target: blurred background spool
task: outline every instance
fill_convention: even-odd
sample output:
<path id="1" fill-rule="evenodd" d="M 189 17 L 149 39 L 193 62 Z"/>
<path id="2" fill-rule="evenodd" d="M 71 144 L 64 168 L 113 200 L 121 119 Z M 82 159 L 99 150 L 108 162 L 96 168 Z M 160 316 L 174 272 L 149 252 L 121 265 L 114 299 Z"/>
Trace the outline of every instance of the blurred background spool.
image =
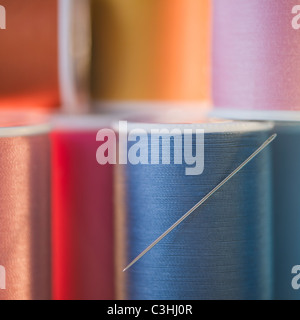
<path id="1" fill-rule="evenodd" d="M 300 172 L 299 168 L 300 158 L 300 149 L 299 145 L 300 137 L 300 123 L 277 123 L 275 131 L 278 133 L 277 141 L 274 141 L 274 183 L 275 187 L 274 194 L 275 203 L 274 207 L 275 217 L 274 231 L 275 261 L 275 299 L 300 299 L 300 293 L 291 286 L 292 277 L 296 276 L 291 274 L 293 266 L 299 265 L 300 257 L 300 198 L 299 194 L 300 186 Z"/>
<path id="2" fill-rule="evenodd" d="M 209 101 L 209 49 L 210 25 L 209 21 L 210 5 L 209 0 L 126 0 L 92 0 L 93 24 L 92 77 L 92 98 L 102 108 L 125 108 L 121 104 L 111 105 L 110 102 L 152 100 L 169 101 L 205 102 Z M 137 103 L 136 108 L 142 108 Z"/>
<path id="3" fill-rule="evenodd" d="M 300 76 L 300 51 L 299 32 L 293 29 L 291 22 L 293 18 L 292 11 L 293 6 L 297 4 L 297 0 L 289 1 L 255 0 L 246 2 L 237 0 L 213 0 L 213 37 L 212 62 L 213 66 L 212 75 L 213 104 L 219 115 L 236 118 L 264 120 L 300 120 L 299 109 L 300 111 L 300 92 L 299 88 Z"/>
<path id="4" fill-rule="evenodd" d="M 107 128 L 111 122 L 103 117 L 93 115 L 85 116 L 56 117 L 54 121 L 54 128 L 52 134 L 52 147 L 53 185 L 52 189 L 53 203 L 53 297 L 58 300 L 114 299 L 114 236 L 113 229 L 114 217 L 113 212 L 114 208 L 113 201 L 113 165 L 99 165 L 96 160 L 96 152 L 100 142 L 96 142 L 96 133 L 102 128 Z"/>
<path id="5" fill-rule="evenodd" d="M 0 205 L 0 265 L 6 269 L 6 290 L 0 290 L 0 300 L 28 300 L 51 299 L 51 294 L 50 211 L 50 155 L 49 126 L 41 115 L 20 112 L 16 113 L 0 111 Z"/>
<path id="6" fill-rule="evenodd" d="M 299 88 L 300 72 L 300 49 L 299 34 L 292 26 L 292 19 L 296 16 L 292 12 L 293 5 L 297 5 L 297 1 L 278 1 L 264 0 L 244 1 L 232 0 L 226 1 L 214 0 L 213 19 L 213 94 L 214 115 L 239 119 L 277 120 L 275 130 L 279 134 L 274 144 L 273 169 L 274 175 L 274 281 L 274 299 L 299 299 L 300 295 L 297 290 L 293 290 L 291 283 L 293 276 L 291 272 L 294 265 L 299 265 L 300 261 L 299 234 L 300 219 L 299 184 L 300 179 L 299 164 L 299 140 L 300 124 L 292 121 L 300 121 L 300 92 Z"/>
<path id="7" fill-rule="evenodd" d="M 201 176 L 185 176 L 186 165 L 134 165 L 118 166 L 118 176 L 120 185 L 116 186 L 117 194 L 117 220 L 120 224 L 117 228 L 122 231 L 116 241 L 116 253 L 120 258 L 117 267 L 117 277 L 123 281 L 117 288 L 117 297 L 131 299 L 270 299 L 272 295 L 272 254 L 271 235 L 272 231 L 271 160 L 269 148 L 263 152 L 191 216 L 126 272 L 124 277 L 121 270 L 134 258 L 239 165 L 258 147 L 266 140 L 272 127 L 270 124 L 242 122 L 214 122 L 182 125 L 128 124 L 128 131 L 134 128 L 150 130 L 150 128 L 205 128 L 205 168 Z M 128 149 L 135 143 L 130 142 Z"/>
<path id="8" fill-rule="evenodd" d="M 90 5 L 89 0 L 4 0 L 0 3 L 6 8 L 6 30 L 1 30 L 0 37 L 1 46 L 0 55 L 0 72 L 1 76 L 0 87 L 0 107 L 16 107 L 20 108 L 29 107 L 57 108 L 63 105 L 65 111 L 79 112 L 86 108 L 88 87 L 90 44 Z"/>

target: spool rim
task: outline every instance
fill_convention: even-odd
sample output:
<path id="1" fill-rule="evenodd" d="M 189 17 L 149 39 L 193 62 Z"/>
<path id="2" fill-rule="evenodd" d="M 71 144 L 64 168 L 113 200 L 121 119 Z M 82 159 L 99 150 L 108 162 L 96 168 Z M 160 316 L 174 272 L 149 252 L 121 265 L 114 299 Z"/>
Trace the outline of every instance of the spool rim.
<path id="1" fill-rule="evenodd" d="M 247 132 L 251 132 L 268 131 L 274 129 L 274 124 L 271 122 L 263 122 L 245 121 L 223 120 L 219 120 L 217 121 L 212 119 L 212 122 L 198 123 L 154 123 L 132 122 L 128 122 L 127 131 L 135 129 L 142 129 L 149 133 L 150 133 L 152 129 L 161 129 L 165 128 L 169 130 L 174 129 L 178 129 L 182 130 L 186 129 L 190 129 L 194 130 L 199 129 L 203 129 L 207 133 L 224 133 Z M 117 122 L 113 127 L 120 132 L 124 132 L 124 130 L 119 130 Z"/>
<path id="2" fill-rule="evenodd" d="M 73 115 L 61 114 L 59 115 L 54 115 L 51 121 L 52 126 L 54 130 L 66 131 L 73 130 L 97 130 L 101 129 L 105 127 L 111 128 L 112 124 L 120 117 L 120 115 L 96 114 L 81 114 Z"/>
<path id="3" fill-rule="evenodd" d="M 31 110 L 24 111 L 20 111 L 0 110 L 0 138 L 11 137 L 26 136 L 50 133 L 51 127 L 49 120 L 49 116 L 46 112 L 42 112 Z"/>
<path id="4" fill-rule="evenodd" d="M 293 122 L 300 122 L 300 111 L 278 110 L 244 110 L 236 109 L 214 108 L 209 114 L 214 117 L 218 117 L 230 119 L 250 121 L 250 120 L 259 121 L 270 121 Z"/>

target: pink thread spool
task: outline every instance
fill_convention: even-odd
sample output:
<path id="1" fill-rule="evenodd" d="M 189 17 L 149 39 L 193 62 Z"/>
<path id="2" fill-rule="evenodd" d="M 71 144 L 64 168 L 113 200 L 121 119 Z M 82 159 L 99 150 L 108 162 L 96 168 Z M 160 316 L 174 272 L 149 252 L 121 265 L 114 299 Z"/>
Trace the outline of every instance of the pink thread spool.
<path id="1" fill-rule="evenodd" d="M 217 115 L 242 119 L 295 120 L 300 120 L 300 92 L 299 88 L 300 78 L 300 31 L 293 28 L 292 21 L 296 16 L 292 11 L 293 7 L 298 4 L 296 0 L 291 1 L 253 0 L 249 1 L 231 0 L 214 0 L 213 13 L 213 101 Z"/>

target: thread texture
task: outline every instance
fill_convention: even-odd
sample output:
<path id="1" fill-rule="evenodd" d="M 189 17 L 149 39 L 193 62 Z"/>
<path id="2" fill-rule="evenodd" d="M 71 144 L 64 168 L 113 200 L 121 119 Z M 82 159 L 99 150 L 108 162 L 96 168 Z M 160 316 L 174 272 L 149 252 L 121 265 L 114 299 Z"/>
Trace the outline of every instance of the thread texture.
<path id="1" fill-rule="evenodd" d="M 52 132 L 52 144 L 53 186 L 52 191 L 53 203 L 53 283 L 54 299 L 61 300 L 114 299 L 114 264 L 113 249 L 114 245 L 113 228 L 113 165 L 99 165 L 96 160 L 96 153 L 98 145 L 96 138 L 97 130 L 92 128 L 76 127 L 80 123 L 85 123 L 84 116 L 80 117 L 71 128 L 61 126 Z M 72 123 L 71 119 L 66 123 Z"/>
<path id="2" fill-rule="evenodd" d="M 294 290 L 291 284 L 292 279 L 295 275 L 290 274 L 294 265 L 300 265 L 300 234 L 299 230 L 300 224 L 300 199 L 299 195 L 300 185 L 300 172 L 299 168 L 300 158 L 300 150 L 298 147 L 300 136 L 300 126 L 296 123 L 282 124 L 284 123 L 277 123 L 276 127 L 276 131 L 279 135 L 274 143 L 274 230 L 274 269 L 275 267 L 274 279 L 275 299 L 300 299 L 300 294 L 298 290 Z"/>
<path id="3" fill-rule="evenodd" d="M 83 107 L 87 100 L 87 81 L 89 65 L 89 26 L 90 20 L 86 11 L 89 11 L 89 0 L 46 0 L 42 1 L 36 0 L 4 0 L 0 3 L 6 8 L 7 24 L 6 30 L 1 30 L 0 39 L 1 44 L 0 57 L 0 72 L 1 76 L 0 99 L 0 108 L 14 107 L 20 109 L 30 108 L 51 109 L 56 109 L 61 106 L 69 111 L 82 111 Z"/>
<path id="4" fill-rule="evenodd" d="M 127 101 L 145 100 L 198 101 L 209 101 L 209 81 L 210 75 L 209 64 L 209 44 L 210 26 L 209 22 L 210 8 L 210 0 L 146 0 L 142 1 L 136 0 L 92 0 L 93 22 L 93 45 L 92 92 L 94 100 Z"/>
<path id="5" fill-rule="evenodd" d="M 292 28 L 292 7 L 298 4 L 296 0 L 288 1 L 257 0 L 249 1 L 231 0 L 227 1 L 219 0 L 213 0 L 213 102 L 216 108 L 221 109 L 256 110 L 283 110 L 287 111 L 300 110 L 300 92 L 298 86 L 300 79 L 300 63 L 299 54 L 300 50 L 299 33 Z"/>
<path id="6" fill-rule="evenodd" d="M 45 133 L 37 133 L 33 135 L 19 135 L 8 137 L 1 137 L 2 127 L 0 133 L 0 259 L 0 263 L 6 270 L 6 290 L 0 290 L 0 300 L 28 300 L 51 299 L 51 292 L 50 211 L 50 152 L 49 135 Z"/>
<path id="7" fill-rule="evenodd" d="M 267 149 L 246 167 L 176 229 L 149 252 L 127 272 L 126 292 L 128 299 L 270 299 L 272 295 L 271 194 L 271 172 L 270 149 Z M 249 156 L 268 136 L 266 130 L 257 132 L 207 133 L 205 137 L 205 168 L 203 174 L 198 176 L 185 176 L 185 165 L 126 165 L 125 172 L 127 224 L 127 263 L 135 257 Z"/>

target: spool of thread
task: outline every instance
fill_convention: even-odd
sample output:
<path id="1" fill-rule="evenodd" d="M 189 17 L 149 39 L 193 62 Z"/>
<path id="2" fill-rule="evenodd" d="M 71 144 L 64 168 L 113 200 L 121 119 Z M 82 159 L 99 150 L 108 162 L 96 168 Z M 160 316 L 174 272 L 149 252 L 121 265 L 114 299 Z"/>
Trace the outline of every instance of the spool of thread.
<path id="1" fill-rule="evenodd" d="M 56 300 L 114 299 L 114 262 L 113 249 L 114 245 L 113 226 L 113 165 L 99 165 L 96 160 L 96 152 L 99 144 L 96 140 L 96 134 L 101 128 L 105 128 L 109 125 L 109 121 L 103 119 L 99 116 L 85 116 L 58 117 L 54 121 L 54 128 L 52 134 L 52 147 L 53 185 L 52 190 L 53 202 L 53 293 Z"/>
<path id="2" fill-rule="evenodd" d="M 300 265 L 300 235 L 299 231 L 300 225 L 300 199 L 299 195 L 300 185 L 300 173 L 299 169 L 300 157 L 300 149 L 298 145 L 300 137 L 300 123 L 277 123 L 275 129 L 278 134 L 277 141 L 274 142 L 274 179 L 274 246 L 275 270 L 274 279 L 275 299 L 300 299 L 300 293 L 291 285 L 293 277 L 297 277 L 297 274 L 292 274 L 292 268 L 296 265 Z"/>
<path id="3" fill-rule="evenodd" d="M 214 25 L 213 36 L 213 100 L 217 110 L 213 113 L 221 116 L 242 119 L 256 119 L 277 120 L 275 130 L 278 134 L 274 147 L 273 163 L 274 171 L 274 233 L 274 299 L 300 299 L 299 293 L 290 285 L 293 277 L 292 271 L 293 265 L 299 265 L 300 257 L 299 239 L 298 230 L 300 205 L 296 191 L 299 187 L 299 175 L 298 171 L 299 155 L 298 141 L 300 136 L 299 124 L 290 121 L 300 121 L 300 96 L 298 85 L 300 77 L 299 42 L 297 30 L 293 30 L 292 21 L 295 17 L 292 13 L 292 8 L 297 5 L 297 1 L 260 1 L 256 0 L 247 2 L 232 0 L 224 2 L 219 0 L 215 0 L 213 14 Z"/>
<path id="4" fill-rule="evenodd" d="M 259 0 L 247 1 L 231 0 L 227 1 L 213 0 L 213 55 L 212 62 L 213 68 L 212 72 L 213 84 L 213 103 L 219 116 L 223 116 L 242 119 L 277 120 L 288 120 L 292 121 L 300 120 L 299 109 L 300 111 L 300 92 L 298 86 L 300 79 L 300 63 L 299 54 L 300 50 L 299 31 L 293 29 L 292 24 L 292 8 L 298 1 L 285 1 Z"/>
<path id="5" fill-rule="evenodd" d="M 93 99 L 105 106 L 107 101 L 165 100 L 204 101 L 209 101 L 209 50 L 210 24 L 209 20 L 210 4 L 209 0 L 126 0 L 92 0 L 93 11 L 92 93 Z"/>
<path id="6" fill-rule="evenodd" d="M 30 113 L 14 113 L 0 111 L 0 197 L 0 263 L 2 272 L 0 272 L 0 300 L 28 300 L 51 299 L 51 294 L 50 211 L 50 148 L 49 133 L 50 127 L 40 117 Z"/>
<path id="7" fill-rule="evenodd" d="M 271 299 L 272 287 L 271 203 L 271 167 L 270 148 L 251 162 L 225 186 L 153 248 L 126 272 L 123 285 L 119 287 L 118 296 L 135 299 Z M 117 221 L 127 221 L 126 226 L 119 226 L 123 231 L 123 239 L 117 239 L 117 254 L 126 250 L 125 261 L 119 261 L 119 272 L 151 243 L 200 200 L 239 165 L 266 140 L 272 126 L 266 123 L 234 122 L 214 122 L 182 125 L 152 124 L 128 124 L 128 131 L 134 128 L 144 129 L 149 133 L 151 128 L 205 129 L 204 156 L 204 172 L 200 175 L 185 175 L 186 165 L 162 164 L 163 157 L 160 152 L 160 165 L 127 164 L 123 169 L 124 186 L 116 187 L 124 193 L 124 199 L 119 204 Z M 196 141 L 195 134 L 192 134 L 192 146 L 195 150 Z M 149 147 L 140 139 L 140 149 Z M 171 160 L 176 151 L 171 147 Z M 129 150 L 135 142 L 131 142 L 127 145 Z"/>
<path id="8" fill-rule="evenodd" d="M 65 111 L 80 111 L 85 107 L 87 100 L 87 90 L 90 48 L 90 19 L 89 15 L 90 5 L 88 0 L 4 0 L 0 3 L 5 9 L 7 21 L 5 30 L 1 30 L 0 37 L 1 44 L 0 57 L 0 72 L 2 80 L 0 86 L 0 107 L 15 107 L 19 108 L 30 107 L 56 108 L 63 105 Z"/>

